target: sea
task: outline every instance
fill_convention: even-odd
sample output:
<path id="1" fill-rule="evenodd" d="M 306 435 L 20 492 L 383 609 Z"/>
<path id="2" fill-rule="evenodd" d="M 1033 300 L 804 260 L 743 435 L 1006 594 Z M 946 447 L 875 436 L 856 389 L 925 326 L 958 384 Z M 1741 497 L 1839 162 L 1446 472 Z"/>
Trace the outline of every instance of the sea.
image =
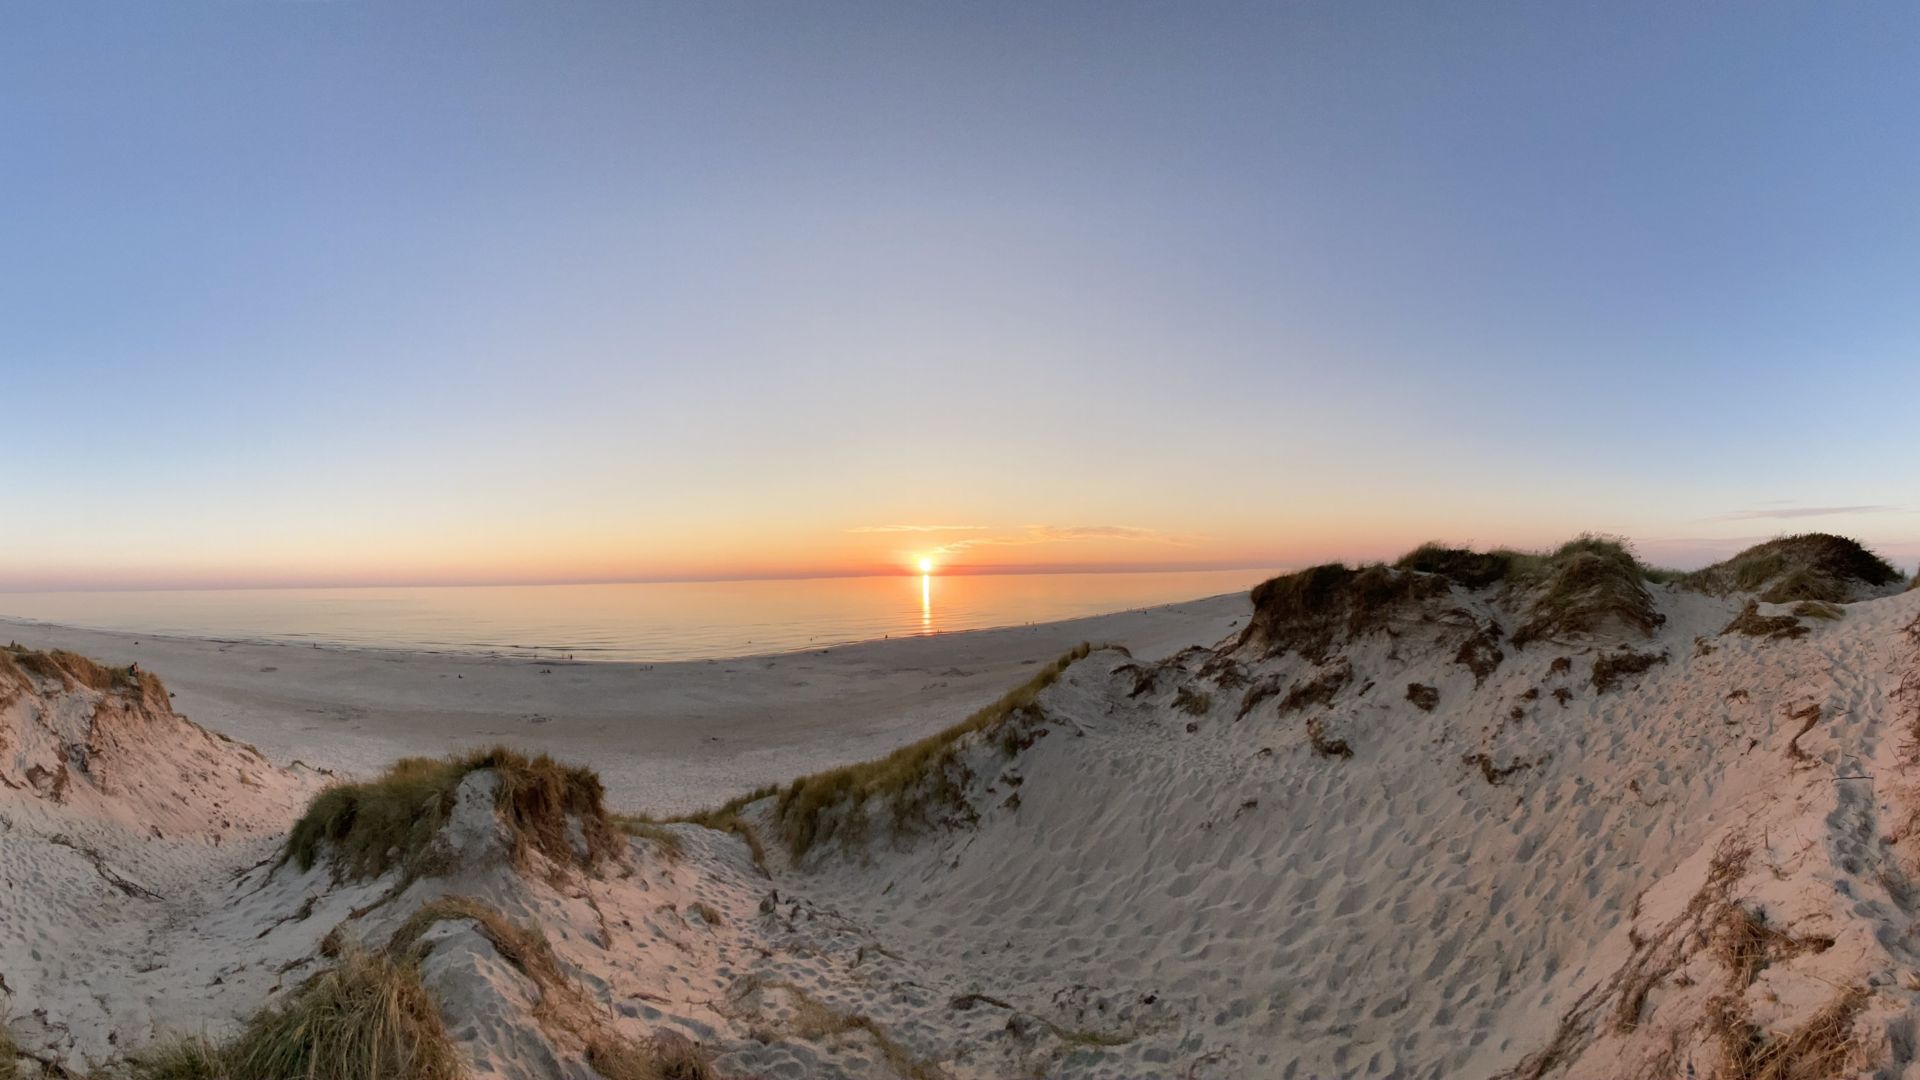
<path id="1" fill-rule="evenodd" d="M 113 591 L 0 592 L 0 617 L 86 628 L 202 638 L 611 661 L 671 661 L 791 652 L 853 642 L 1037 623 L 1158 606 L 1249 589 L 1275 570 L 1211 570 L 1171 572 L 913 576 L 662 583 Z"/>

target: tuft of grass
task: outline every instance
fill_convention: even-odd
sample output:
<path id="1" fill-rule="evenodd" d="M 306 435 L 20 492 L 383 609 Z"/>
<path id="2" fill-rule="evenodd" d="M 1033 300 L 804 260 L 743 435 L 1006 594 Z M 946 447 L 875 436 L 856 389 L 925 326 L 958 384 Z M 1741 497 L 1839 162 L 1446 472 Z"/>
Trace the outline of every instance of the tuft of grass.
<path id="1" fill-rule="evenodd" d="M 1306 725 L 1310 744 L 1315 753 L 1328 759 L 1350 759 L 1353 755 L 1353 751 L 1349 743 L 1343 739 L 1329 737 L 1326 732 L 1323 718 L 1313 717 Z"/>
<path id="2" fill-rule="evenodd" d="M 1310 705 L 1328 706 L 1334 697 L 1352 681 L 1353 673 L 1352 663 L 1341 657 L 1326 670 L 1309 679 L 1304 679 L 1290 687 L 1278 709 L 1283 714 L 1300 710 Z"/>
<path id="3" fill-rule="evenodd" d="M 1716 999 L 1710 1006 L 1707 1023 L 1710 1036 L 1720 1045 L 1725 1080 L 1817 1080 L 1844 1075 L 1859 1044 L 1852 1028 L 1871 996 L 1863 987 L 1848 987 L 1798 1028 L 1777 1036 L 1754 1025 L 1744 1001 L 1731 994 Z"/>
<path id="4" fill-rule="evenodd" d="M 616 1037 L 602 1037 L 589 1042 L 586 1052 L 587 1062 L 594 1071 L 607 1080 L 715 1080 L 716 1073 L 700 1046 L 676 1032 L 663 1032 L 639 1042 Z"/>
<path id="5" fill-rule="evenodd" d="M 1764 616 L 1758 613 L 1758 601 L 1749 599 L 1742 610 L 1719 634 L 1737 633 L 1774 640 L 1799 638 L 1808 634 L 1809 630 L 1792 615 Z"/>
<path id="6" fill-rule="evenodd" d="M 403 864 L 410 869 L 451 812 L 458 784 L 468 773 L 491 769 L 498 778 L 494 805 L 514 837 L 516 859 L 536 849 L 557 864 L 589 868 L 620 849 L 604 804 L 604 792 L 598 776 L 586 768 L 560 765 L 544 754 L 531 758 L 502 746 L 441 759 L 409 758 L 396 762 L 382 776 L 366 783 L 335 785 L 318 794 L 290 833 L 279 863 L 294 862 L 303 870 L 310 869 L 325 848 L 332 850 L 340 876 L 370 879 Z M 569 821 L 577 821 L 588 847 L 584 857 L 574 850 L 569 834 Z"/>
<path id="7" fill-rule="evenodd" d="M 1450 547 L 1438 542 L 1427 542 L 1404 555 L 1393 564 L 1398 569 L 1441 575 L 1468 589 L 1483 588 L 1506 580 L 1514 568 L 1516 553 L 1503 550 L 1476 552 L 1466 548 Z"/>
<path id="8" fill-rule="evenodd" d="M 766 851 L 757 833 L 740 815 L 751 804 L 779 795 L 780 787 L 769 785 L 731 800 L 717 808 L 678 818 L 667 820 L 693 824 L 739 836 L 747 844 L 753 863 L 764 872 L 766 868 Z"/>
<path id="9" fill-rule="evenodd" d="M 775 814 L 787 846 L 796 860 L 821 843 L 831 840 L 853 841 L 867 834 L 869 804 L 877 801 L 889 808 L 891 827 L 897 834 L 933 825 L 942 812 L 963 807 L 966 776 L 959 759 L 968 737 L 993 738 L 1017 733 L 1016 721 L 1039 718 L 1036 697 L 1073 664 L 1089 655 L 1093 646 L 1084 643 L 1042 669 L 1024 684 L 954 726 L 874 760 L 800 777 L 779 793 Z"/>
<path id="10" fill-rule="evenodd" d="M 466 1069 L 441 1023 L 437 1004 L 421 984 L 417 967 L 382 954 L 349 947 L 334 966 L 311 977 L 282 1002 L 256 1013 L 233 1040 L 216 1044 L 203 1039 L 179 1040 L 133 1056 L 128 1066 L 132 1080 L 255 1080 L 272 1077 L 311 1080 L 458 1080 Z"/>
<path id="11" fill-rule="evenodd" d="M 1196 691 L 1187 686 L 1182 686 L 1176 694 L 1173 704 L 1175 710 L 1193 716 L 1201 716 L 1208 712 L 1212 705 L 1211 695 L 1203 691 Z"/>
<path id="12" fill-rule="evenodd" d="M 1532 641 L 1594 632 L 1610 621 L 1618 621 L 1648 636 L 1664 622 L 1646 588 L 1643 570 L 1624 539 L 1584 533 L 1526 569 L 1527 586 L 1532 593 L 1524 622 L 1511 638 L 1518 647 Z"/>
<path id="13" fill-rule="evenodd" d="M 1834 939 L 1827 936 L 1796 937 L 1769 924 L 1764 912 L 1740 903 L 1726 904 L 1716 927 L 1715 944 L 1717 956 L 1728 970 L 1731 986 L 1738 991 L 1752 985 L 1761 970 L 1773 962 L 1805 953 L 1822 953 L 1833 946 Z"/>
<path id="14" fill-rule="evenodd" d="M 809 1041 L 860 1031 L 870 1037 L 895 1074 L 908 1080 L 944 1080 L 946 1074 L 932 1062 L 917 1058 L 888 1034 L 883 1027 L 866 1015 L 833 1008 L 795 985 L 789 983 L 769 984 L 784 989 L 792 996 L 795 1013 L 792 1023 L 794 1034 Z"/>
<path id="15" fill-rule="evenodd" d="M 684 857 L 685 846 L 680 837 L 652 818 L 640 815 L 614 815 L 609 819 L 615 829 L 630 836 L 645 840 L 654 845 L 667 860 L 676 861 Z"/>
<path id="16" fill-rule="evenodd" d="M 1685 576 L 1683 587 L 1716 595 L 1738 592 L 1756 593 L 1763 603 L 1789 603 L 1806 600 L 1845 603 L 1855 599 L 1860 585 L 1876 589 L 1900 581 L 1901 573 L 1891 564 L 1853 539 L 1825 533 L 1806 533 L 1780 537 L 1749 548 L 1724 561 Z"/>
<path id="17" fill-rule="evenodd" d="M 103 665 L 83 655 L 62 649 L 43 651 L 30 649 L 13 642 L 0 651 L 0 670 L 20 677 L 32 676 L 43 680 L 59 682 L 63 688 L 82 686 L 104 693 L 126 693 L 164 702 L 168 696 L 159 679 L 148 672 L 134 672 L 130 666 L 114 667 Z"/>
<path id="18" fill-rule="evenodd" d="M 1625 676 L 1644 673 L 1656 664 L 1665 664 L 1668 660 L 1668 653 L 1637 653 L 1627 649 L 1615 653 L 1603 655 L 1595 659 L 1591 677 L 1591 682 L 1596 692 L 1604 693 Z"/>
<path id="19" fill-rule="evenodd" d="M 1252 589 L 1253 613 L 1233 647 L 1258 646 L 1271 656 L 1293 651 L 1313 661 L 1323 660 L 1336 639 L 1358 637 L 1384 629 L 1395 612 L 1411 602 L 1444 594 L 1450 585 L 1441 577 L 1374 564 L 1355 569 L 1333 562 L 1271 579 Z"/>
<path id="20" fill-rule="evenodd" d="M 17 1080 L 19 1051 L 17 1045 L 10 1034 L 4 1026 L 0 1026 L 0 1080 Z"/>
<path id="21" fill-rule="evenodd" d="M 448 921 L 472 921 L 502 958 L 545 990 L 571 985 L 549 943 L 537 927 L 518 925 L 497 910 L 472 897 L 449 895 L 433 899 L 412 913 L 390 937 L 386 952 L 391 955 L 417 962 L 421 937 L 435 924 Z"/>

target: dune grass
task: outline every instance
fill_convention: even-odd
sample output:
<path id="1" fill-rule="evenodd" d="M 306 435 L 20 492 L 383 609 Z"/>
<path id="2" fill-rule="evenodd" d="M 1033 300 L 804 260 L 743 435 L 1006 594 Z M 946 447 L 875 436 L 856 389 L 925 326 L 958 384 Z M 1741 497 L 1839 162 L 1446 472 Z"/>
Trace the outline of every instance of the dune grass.
<path id="1" fill-rule="evenodd" d="M 665 827 L 662 823 L 643 815 L 628 815 L 614 814 L 610 819 L 613 828 L 622 833 L 651 843 L 668 861 L 676 861 L 684 857 L 685 845 L 680 837 Z"/>
<path id="2" fill-rule="evenodd" d="M 29 676 L 61 683 L 63 687 L 82 686 L 105 693 L 150 694 L 164 701 L 167 693 L 158 678 L 147 672 L 134 672 L 130 666 L 114 667 L 103 665 L 85 656 L 63 649 L 45 651 L 29 649 L 14 642 L 0 650 L 0 671 L 23 678 Z"/>
<path id="3" fill-rule="evenodd" d="M 1511 638 L 1517 647 L 1532 641 L 1590 633 L 1610 622 L 1618 622 L 1649 636 L 1664 621 L 1645 586 L 1645 571 L 1623 539 L 1585 533 L 1535 563 L 1524 564 L 1520 569 L 1533 590 L 1524 621 Z"/>
<path id="4" fill-rule="evenodd" d="M 1721 635 L 1736 633 L 1774 640 L 1800 638 L 1811 632 L 1792 614 L 1766 616 L 1759 613 L 1757 601 L 1749 599 L 1739 614 L 1720 631 Z"/>
<path id="5" fill-rule="evenodd" d="M 838 768 L 799 778 L 778 793 L 776 812 L 785 844 L 796 859 L 828 840 L 856 841 L 868 834 L 868 804 L 878 801 L 888 807 L 892 829 L 900 833 L 931 825 L 940 813 L 965 804 L 958 757 L 970 736 L 989 738 L 1011 734 L 1017 717 L 1037 718 L 1035 699 L 1073 663 L 1089 655 L 1094 646 L 1084 643 L 1041 669 L 1024 684 L 955 725 L 876 760 Z M 712 819 L 735 815 L 746 803 L 739 802 L 702 816 Z M 1002 747 L 1017 752 L 1019 742 L 1003 739 Z"/>
<path id="6" fill-rule="evenodd" d="M 1899 582 L 1902 574 L 1891 564 L 1853 539 L 1825 533 L 1807 533 L 1779 537 L 1748 548 L 1731 558 L 1685 576 L 1681 584 L 1687 588 L 1715 595 L 1743 592 L 1755 593 L 1761 602 L 1776 603 L 1807 601 L 1845 603 L 1853 599 L 1859 584 L 1876 588 Z"/>
<path id="7" fill-rule="evenodd" d="M 1393 613 L 1410 602 L 1443 594 L 1448 587 L 1444 578 L 1407 572 L 1376 563 L 1354 569 L 1338 562 L 1316 566 L 1265 581 L 1251 591 L 1254 611 L 1235 644 L 1236 649 L 1249 645 L 1262 646 L 1269 657 L 1292 651 L 1314 661 L 1324 659 L 1337 637 L 1356 637 L 1385 628 Z"/>
<path id="8" fill-rule="evenodd" d="M 334 785 L 316 796 L 290 833 L 280 860 L 309 870 L 326 849 L 336 861 L 336 872 L 344 877 L 371 878 L 400 865 L 413 863 L 445 822 L 461 780 L 469 773 L 491 769 L 498 778 L 494 805 L 514 836 L 516 859 L 536 849 L 557 864 L 589 868 L 619 848 L 604 803 L 604 792 L 598 776 L 586 768 L 560 765 L 544 754 L 531 758 L 502 746 L 439 759 L 409 758 L 397 762 L 381 776 L 367 783 Z M 575 851 L 569 836 L 569 821 L 577 821 L 588 847 L 584 855 Z"/>
<path id="9" fill-rule="evenodd" d="M 791 982 L 768 985 L 786 990 L 792 997 L 795 1012 L 792 1022 L 794 1034 L 803 1039 L 813 1041 L 858 1031 L 867 1034 L 895 1074 L 908 1080 L 943 1080 L 946 1074 L 933 1062 L 919 1059 L 894 1039 L 883 1027 L 866 1015 L 832 1007 Z"/>
<path id="10" fill-rule="evenodd" d="M 0 1080 L 16 1080 L 18 1073 L 19 1050 L 10 1033 L 4 1026 L 0 1026 Z"/>
<path id="11" fill-rule="evenodd" d="M 1441 575 L 1468 589 L 1479 589 L 1505 581 L 1513 571 L 1516 560 L 1525 558 L 1520 553 L 1503 549 L 1484 552 L 1477 552 L 1467 548 L 1451 547 L 1439 542 L 1428 542 L 1405 554 L 1393 564 L 1398 569 Z"/>
<path id="12" fill-rule="evenodd" d="M 414 912 L 391 935 L 386 950 L 389 955 L 417 960 L 420 938 L 435 924 L 450 921 L 472 921 L 500 955 L 522 973 L 544 988 L 569 984 L 549 943 L 537 927 L 517 924 L 495 909 L 472 897 L 447 895 L 429 901 Z"/>
<path id="13" fill-rule="evenodd" d="M 756 832 L 740 814 L 750 804 L 779 795 L 780 787 L 770 784 L 733 799 L 715 808 L 678 817 L 658 818 L 647 815 L 614 815 L 613 826 L 626 834 L 656 842 L 669 859 L 678 858 L 683 846 L 680 838 L 661 827 L 667 824 L 686 823 L 733 834 L 741 838 L 748 848 L 754 864 L 764 871 L 766 867 L 766 853 L 764 845 Z"/>
<path id="14" fill-rule="evenodd" d="M 1744 1000 L 1730 993 L 1711 1002 L 1707 1020 L 1708 1034 L 1719 1044 L 1724 1068 L 1717 1075 L 1730 1080 L 1815 1080 L 1846 1075 L 1848 1063 L 1859 1044 L 1854 1029 L 1855 1021 L 1870 1000 L 1869 990 L 1848 986 L 1798 1028 L 1782 1033 L 1769 1033 L 1752 1021 Z"/>
<path id="15" fill-rule="evenodd" d="M 304 982 L 284 1000 L 255 1014 L 236 1037 L 221 1044 L 202 1039 L 181 1039 L 133 1056 L 128 1066 L 131 1080 L 259 1080 L 263 1078 L 301 1078 L 305 1080 L 458 1080 L 466 1069 L 441 1023 L 437 1004 L 421 984 L 417 966 L 380 953 L 349 947 L 332 967 Z"/>
<path id="16" fill-rule="evenodd" d="M 601 1037 L 590 1042 L 585 1053 L 589 1066 L 605 1080 L 714 1080 L 716 1074 L 704 1053 L 690 1039 L 673 1032 L 662 1032 L 639 1042 L 616 1037 Z"/>
<path id="17" fill-rule="evenodd" d="M 1591 675 L 1591 684 L 1597 693 L 1604 693 L 1626 676 L 1644 673 L 1657 664 L 1668 663 L 1668 653 L 1639 653 L 1624 648 L 1617 652 L 1603 655 L 1595 659 Z"/>
<path id="18" fill-rule="evenodd" d="M 1639 562 L 1625 539 L 1595 534 L 1583 534 L 1551 551 L 1534 552 L 1500 549 L 1482 552 L 1431 541 L 1409 552 L 1390 566 L 1375 563 L 1355 569 L 1334 562 L 1268 580 L 1252 590 L 1253 614 L 1234 646 L 1264 645 L 1268 656 L 1294 651 L 1311 660 L 1323 660 L 1336 639 L 1357 637 L 1386 628 L 1394 613 L 1410 603 L 1444 595 L 1452 584 L 1471 590 L 1502 588 L 1503 602 L 1519 604 L 1522 622 L 1511 638 L 1517 647 L 1536 640 L 1591 633 L 1614 621 L 1650 635 L 1663 622 L 1645 585 L 1649 579 L 1674 580 L 1677 572 L 1654 571 Z M 1464 646 L 1461 658 L 1482 681 L 1500 659 L 1496 631 Z"/>

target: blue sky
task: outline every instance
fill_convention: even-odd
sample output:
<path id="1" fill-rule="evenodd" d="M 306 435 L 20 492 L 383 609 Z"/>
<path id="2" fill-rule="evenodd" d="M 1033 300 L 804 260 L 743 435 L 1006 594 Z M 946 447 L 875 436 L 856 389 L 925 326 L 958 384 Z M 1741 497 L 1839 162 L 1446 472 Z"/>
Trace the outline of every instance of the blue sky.
<path id="1" fill-rule="evenodd" d="M 1693 563 L 1783 530 L 1830 527 L 1920 559 L 1920 494 L 1908 408 L 1920 400 L 1919 16 L 1903 6 L 1669 5 L 329 5 L 41 5 L 0 15 L 0 377 L 7 389 L 0 586 L 671 577 L 885 568 L 908 556 L 898 524 L 968 525 L 927 538 L 1012 565 L 1262 565 L 1390 554 L 1424 538 L 1542 544 L 1586 528 L 1630 533 L 1650 557 Z"/>

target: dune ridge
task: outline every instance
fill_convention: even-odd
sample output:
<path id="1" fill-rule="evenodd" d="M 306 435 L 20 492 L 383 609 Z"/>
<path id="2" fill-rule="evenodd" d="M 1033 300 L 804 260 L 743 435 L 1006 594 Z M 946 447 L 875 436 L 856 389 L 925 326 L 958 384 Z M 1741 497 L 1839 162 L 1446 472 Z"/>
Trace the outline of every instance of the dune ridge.
<path id="1" fill-rule="evenodd" d="M 1110 646 L 1077 649 L 965 723 L 879 762 L 801 778 L 682 821 L 610 813 L 589 773 L 504 750 L 412 763 L 354 786 L 281 768 L 174 715 L 158 680 L 74 676 L 74 662 L 0 664 L 1 990 L 21 1065 L 238 1080 L 261 1062 L 312 1061 L 320 1046 L 283 1022 L 301 1009 L 379 987 L 407 1020 L 352 1044 L 408 1063 L 393 1075 L 503 1077 L 1723 1077 L 1920 1076 L 1911 1017 L 1920 1001 L 1920 594 L 1825 542 L 1760 552 L 1767 571 L 1667 575 L 1642 567 L 1622 542 L 1586 536 L 1550 553 L 1475 552 L 1432 544 L 1389 566 L 1311 568 L 1257 588 L 1252 619 L 1216 644 L 1153 655 Z"/>

